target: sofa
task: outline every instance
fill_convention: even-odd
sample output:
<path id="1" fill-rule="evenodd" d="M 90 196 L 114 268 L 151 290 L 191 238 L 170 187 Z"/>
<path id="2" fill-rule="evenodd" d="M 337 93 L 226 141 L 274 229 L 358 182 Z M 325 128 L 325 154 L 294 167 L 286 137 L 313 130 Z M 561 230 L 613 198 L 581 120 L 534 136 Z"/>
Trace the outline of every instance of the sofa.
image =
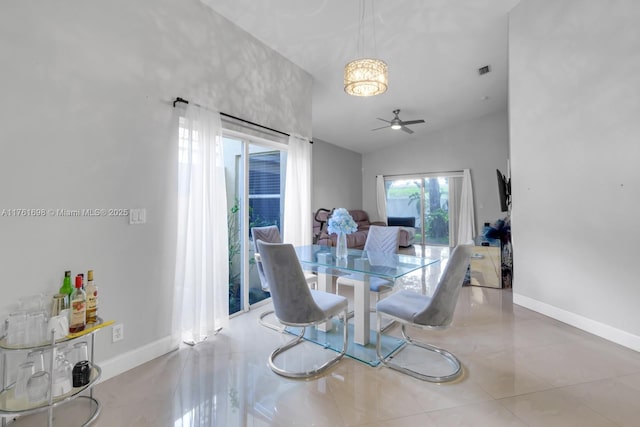
<path id="1" fill-rule="evenodd" d="M 375 221 L 371 222 L 367 213 L 363 210 L 348 210 L 358 227 L 357 231 L 346 236 L 348 248 L 363 249 L 367 238 L 369 227 L 372 225 L 386 226 L 387 224 L 381 221 Z M 332 246 L 336 246 L 337 234 L 328 234 L 327 229 L 327 220 L 331 211 L 324 209 L 319 209 L 314 216 L 313 225 L 313 232 L 315 243 L 319 245 Z M 399 239 L 399 247 L 409 247 L 414 244 L 415 234 L 415 229 L 411 227 L 401 227 Z"/>

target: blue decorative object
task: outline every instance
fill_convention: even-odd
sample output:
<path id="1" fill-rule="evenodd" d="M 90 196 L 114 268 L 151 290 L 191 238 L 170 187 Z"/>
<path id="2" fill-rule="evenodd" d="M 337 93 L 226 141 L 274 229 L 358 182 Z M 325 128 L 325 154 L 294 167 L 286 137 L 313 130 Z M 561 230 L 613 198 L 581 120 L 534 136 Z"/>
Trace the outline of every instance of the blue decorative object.
<path id="1" fill-rule="evenodd" d="M 347 209 L 343 208 L 336 208 L 331 216 L 328 220 L 328 232 L 338 234 L 342 233 L 346 235 L 357 231 L 357 225 L 349 213 Z"/>

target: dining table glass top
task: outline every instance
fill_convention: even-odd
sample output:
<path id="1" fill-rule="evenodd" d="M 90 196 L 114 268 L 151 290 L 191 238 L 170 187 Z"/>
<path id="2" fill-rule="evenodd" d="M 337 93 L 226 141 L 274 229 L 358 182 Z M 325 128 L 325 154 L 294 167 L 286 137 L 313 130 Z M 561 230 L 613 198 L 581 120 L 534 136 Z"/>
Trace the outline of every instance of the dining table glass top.
<path id="1" fill-rule="evenodd" d="M 320 267 L 339 270 L 343 272 L 360 273 L 394 280 L 412 272 L 423 268 L 440 261 L 440 259 L 410 255 L 391 253 L 385 253 L 355 249 L 348 249 L 347 259 L 337 259 L 336 254 L 336 248 L 322 245 L 309 245 L 295 248 L 299 259 L 304 268 L 316 268 Z"/>

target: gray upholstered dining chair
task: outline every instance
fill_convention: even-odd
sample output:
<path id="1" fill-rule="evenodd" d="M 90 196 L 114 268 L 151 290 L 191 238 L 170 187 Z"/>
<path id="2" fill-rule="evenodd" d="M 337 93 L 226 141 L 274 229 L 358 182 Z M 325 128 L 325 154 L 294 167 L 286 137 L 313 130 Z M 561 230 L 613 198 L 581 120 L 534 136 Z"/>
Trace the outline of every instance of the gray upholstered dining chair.
<path id="1" fill-rule="evenodd" d="M 282 243 L 282 239 L 277 226 L 271 225 L 272 226 L 256 227 L 252 227 L 251 232 L 254 242 L 260 240 L 264 242 L 275 243 Z M 254 254 L 254 258 L 256 262 L 259 277 L 261 284 L 262 290 L 266 292 L 270 292 L 270 286 L 264 274 L 263 267 L 261 261 L 261 257 L 256 244 L 256 251 Z M 283 331 L 285 328 L 279 328 L 270 323 L 266 322 L 264 318 L 270 315 L 275 311 L 272 310 L 267 310 L 260 315 L 259 319 L 259 323 L 264 326 L 274 330 Z M 317 285 L 317 277 L 314 273 L 305 273 L 305 279 L 308 285 L 314 287 Z"/>
<path id="2" fill-rule="evenodd" d="M 365 243 L 364 250 L 380 254 L 380 253 L 393 254 L 397 253 L 399 242 L 400 227 L 394 227 L 378 226 L 372 225 L 369 229 Z M 393 289 L 393 282 L 380 277 L 372 276 L 369 280 L 370 291 L 375 294 L 377 303 L 380 299 L 380 295 Z M 336 293 L 339 293 L 339 286 L 344 285 L 355 286 L 357 281 L 362 281 L 361 275 L 357 274 L 348 274 L 350 275 L 340 276 L 336 279 Z"/>
<path id="3" fill-rule="evenodd" d="M 300 333 L 284 345 L 275 349 L 269 356 L 269 366 L 276 373 L 283 376 L 293 378 L 308 378 L 320 374 L 341 360 L 346 352 L 348 344 L 348 327 L 343 327 L 343 346 L 341 352 L 320 366 L 300 372 L 292 372 L 279 367 L 275 363 L 276 357 L 302 342 L 307 327 L 321 324 L 342 313 L 346 316 L 348 303 L 346 298 L 330 293 L 309 289 L 303 271 L 294 248 L 291 244 L 269 243 L 258 240 L 256 244 L 262 259 L 264 273 L 270 285 L 270 290 L 276 317 L 285 326 L 300 327 Z"/>
<path id="4" fill-rule="evenodd" d="M 469 264 L 469 258 L 472 251 L 472 245 L 460 245 L 453 249 L 443 273 L 432 295 L 428 296 L 405 290 L 393 294 L 376 304 L 377 316 L 376 332 L 377 336 L 377 354 L 380 361 L 383 365 L 420 379 L 432 382 L 444 382 L 454 380 L 462 374 L 462 368 L 460 362 L 452 353 L 432 345 L 413 340 L 406 333 L 406 325 L 427 329 L 444 329 L 451 324 L 458 298 Z M 390 360 L 409 344 L 439 354 L 452 366 L 454 372 L 444 375 L 431 375 L 413 370 Z M 396 351 L 385 357 L 381 355 L 381 340 L 382 336 L 381 327 L 383 317 L 388 317 L 400 323 L 404 342 Z"/>

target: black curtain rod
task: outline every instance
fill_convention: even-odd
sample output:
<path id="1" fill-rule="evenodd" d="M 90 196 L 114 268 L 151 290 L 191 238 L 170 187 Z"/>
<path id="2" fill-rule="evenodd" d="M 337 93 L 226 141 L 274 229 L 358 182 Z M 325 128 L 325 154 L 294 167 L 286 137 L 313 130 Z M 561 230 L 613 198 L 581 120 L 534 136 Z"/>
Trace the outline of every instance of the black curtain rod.
<path id="1" fill-rule="evenodd" d="M 254 126 L 267 130 L 289 137 L 291 135 L 289 134 L 281 131 L 265 126 L 240 118 L 234 116 L 223 112 L 218 113 L 222 116 L 230 118 L 234 120 L 249 124 L 253 126 Z"/>
<path id="2" fill-rule="evenodd" d="M 226 113 L 220 112 L 219 114 L 226 117 L 245 123 L 264 129 L 277 133 L 284 135 L 288 137 L 291 135 L 281 131 L 265 126 L 243 119 L 234 116 Z M 173 106 L 175 109 L 176 103 L 182 103 L 189 104 L 189 101 L 182 98 L 178 96 L 173 102 Z M 308 141 L 313 145 L 313 141 Z"/>

